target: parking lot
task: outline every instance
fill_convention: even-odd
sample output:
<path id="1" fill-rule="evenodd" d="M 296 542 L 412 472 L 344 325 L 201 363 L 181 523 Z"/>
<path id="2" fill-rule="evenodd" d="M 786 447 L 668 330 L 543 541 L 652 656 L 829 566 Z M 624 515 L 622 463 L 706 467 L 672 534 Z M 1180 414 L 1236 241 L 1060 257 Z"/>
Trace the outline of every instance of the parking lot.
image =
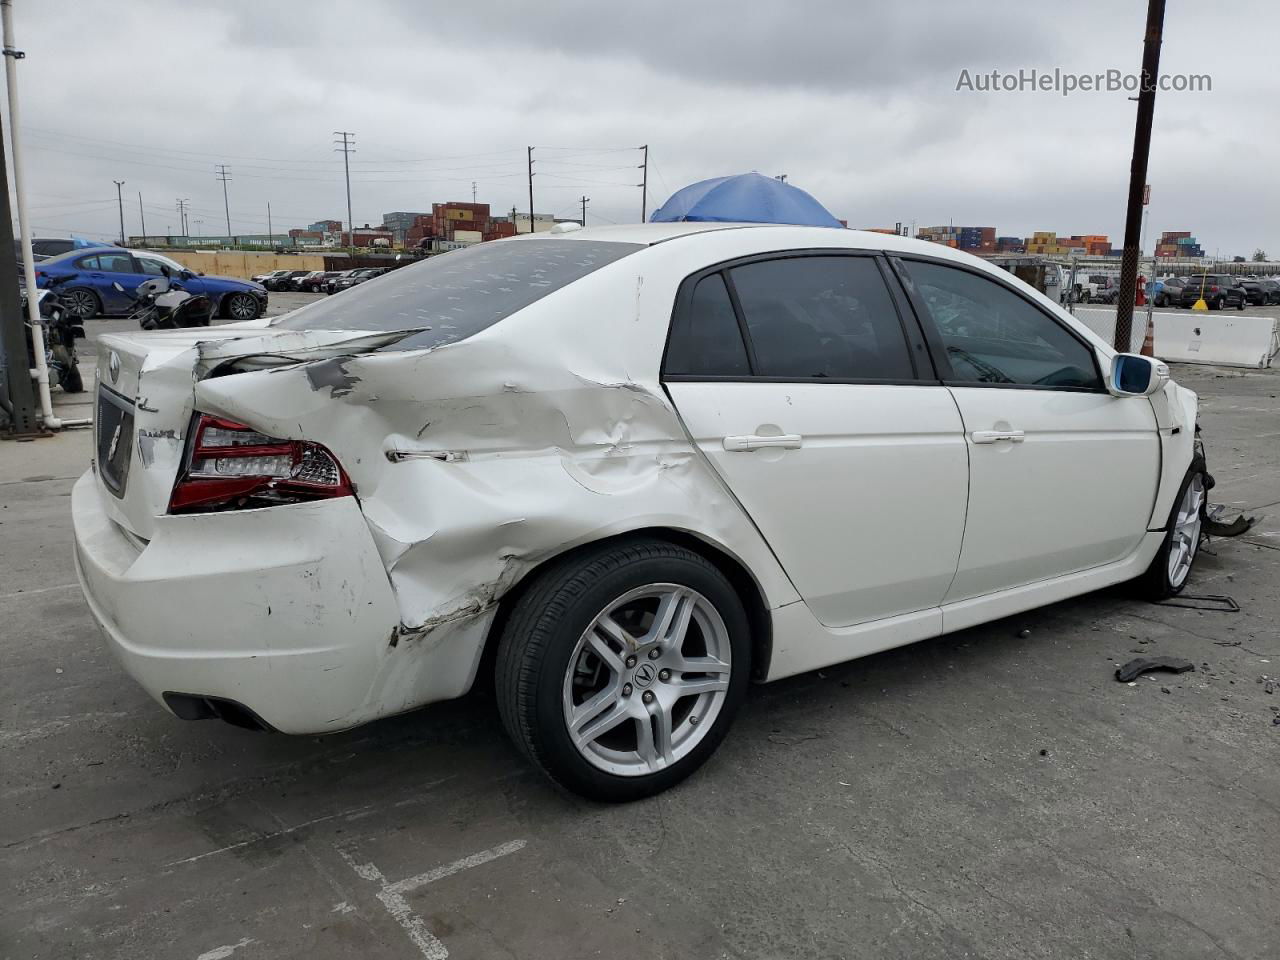
<path id="1" fill-rule="evenodd" d="M 10 892 L 0 910 L 0 955 L 7 957 L 179 958 L 652 957 L 1274 957 L 1280 953 L 1280 694 L 1267 679 L 1280 676 L 1280 522 L 1270 516 L 1240 540 L 1213 540 L 1193 571 L 1189 595 L 1231 595 L 1240 613 L 1140 603 L 1112 590 L 753 690 L 727 741 L 701 772 L 667 794 L 623 807 L 600 806 L 560 793 L 524 763 L 502 732 L 488 691 L 327 738 L 290 738 L 174 719 L 143 694 L 106 652 L 74 581 L 68 494 L 91 454 L 85 430 L 0 450 L 0 550 L 14 559 L 0 593 L 4 671 L 0 693 L 4 866 Z M 1274 513 L 1280 503 L 1280 378 L 1273 372 L 1180 365 L 1173 375 L 1199 394 L 1216 502 Z M 1115 666 L 1144 653 L 1187 656 L 1196 672 L 1116 682 Z M 62 417 L 88 415 L 87 395 L 58 399 Z M 314 298 L 273 293 L 272 314 Z M 90 337 L 128 324 L 92 320 Z"/>

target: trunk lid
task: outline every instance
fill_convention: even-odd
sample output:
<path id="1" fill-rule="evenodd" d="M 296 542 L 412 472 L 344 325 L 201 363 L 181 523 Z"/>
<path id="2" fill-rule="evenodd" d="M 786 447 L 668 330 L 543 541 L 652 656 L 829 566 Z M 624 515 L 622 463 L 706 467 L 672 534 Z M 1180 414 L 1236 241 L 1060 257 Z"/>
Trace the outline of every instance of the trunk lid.
<path id="1" fill-rule="evenodd" d="M 117 524 L 138 538 L 150 540 L 158 519 L 167 512 L 170 495 L 183 460 L 187 433 L 193 414 L 195 383 L 241 359 L 256 358 L 277 362 L 282 358 L 303 361 L 371 350 L 405 336 L 405 332 L 331 331 L 292 331 L 239 325 L 174 331 L 110 334 L 99 337 L 94 432 L 94 467 L 107 512 Z"/>

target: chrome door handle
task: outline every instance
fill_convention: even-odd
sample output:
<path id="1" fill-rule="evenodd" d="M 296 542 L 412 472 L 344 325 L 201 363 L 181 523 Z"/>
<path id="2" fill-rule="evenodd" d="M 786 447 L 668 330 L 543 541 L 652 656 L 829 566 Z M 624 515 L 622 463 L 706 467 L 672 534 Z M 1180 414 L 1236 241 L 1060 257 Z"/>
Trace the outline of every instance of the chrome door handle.
<path id="1" fill-rule="evenodd" d="M 1005 440 L 1021 444 L 1025 439 L 1025 433 L 1021 430 L 992 430 L 988 431 L 975 431 L 970 434 L 973 444 L 990 444 Z"/>
<path id="2" fill-rule="evenodd" d="M 729 452 L 748 452 L 760 449 L 799 449 L 802 444 L 802 436 L 793 435 L 763 436 L 757 435 L 735 436 L 726 436 L 723 440 L 723 448 Z"/>

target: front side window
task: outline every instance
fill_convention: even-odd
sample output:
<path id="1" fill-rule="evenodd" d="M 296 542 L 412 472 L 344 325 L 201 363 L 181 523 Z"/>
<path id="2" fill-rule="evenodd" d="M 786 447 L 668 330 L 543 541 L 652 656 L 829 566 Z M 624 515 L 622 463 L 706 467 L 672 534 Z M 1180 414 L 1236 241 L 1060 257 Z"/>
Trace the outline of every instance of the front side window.
<path id="1" fill-rule="evenodd" d="M 755 356 L 757 376 L 800 379 L 912 380 L 914 371 L 902 325 L 878 267 L 872 258 L 851 256 L 802 256 L 744 264 L 730 271 Z"/>
<path id="2" fill-rule="evenodd" d="M 664 373 L 675 376 L 706 377 L 747 377 L 750 373 L 747 355 L 728 290 L 721 274 L 715 273 L 698 280 L 689 299 L 673 322 Z"/>
<path id="3" fill-rule="evenodd" d="M 1073 389 L 1103 389 L 1092 350 L 1056 321 L 1000 283 L 968 271 L 934 263 L 907 262 L 907 270 L 934 323 L 953 372 L 952 381 L 962 383 L 1005 384 Z"/>

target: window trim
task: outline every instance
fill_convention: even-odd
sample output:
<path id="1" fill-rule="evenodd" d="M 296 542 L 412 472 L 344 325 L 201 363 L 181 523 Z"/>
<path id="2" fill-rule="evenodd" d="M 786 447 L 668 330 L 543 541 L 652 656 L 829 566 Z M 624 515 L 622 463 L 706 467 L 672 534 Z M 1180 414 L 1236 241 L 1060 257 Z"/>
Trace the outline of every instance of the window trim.
<path id="1" fill-rule="evenodd" d="M 937 385 L 942 382 L 932 361 L 925 333 L 913 311 L 908 311 L 896 286 L 890 279 L 883 250 L 844 248 L 798 248 L 745 255 L 707 266 L 686 276 L 678 287 L 667 329 L 660 365 L 660 382 L 741 382 L 787 384 L 901 385 Z M 914 376 L 908 379 L 898 378 L 775 377 L 756 374 L 759 367 L 754 346 L 731 274 L 733 268 L 759 262 L 804 258 L 805 257 L 855 257 L 872 259 L 895 312 Z M 667 374 L 666 370 L 672 332 L 678 321 L 689 308 L 694 289 L 701 280 L 716 273 L 721 274 L 731 300 L 747 356 L 750 373 L 744 375 Z M 921 358 L 929 358 L 927 369 Z"/>
<path id="2" fill-rule="evenodd" d="M 903 254 L 892 253 L 887 255 L 894 273 L 924 332 L 929 354 L 943 384 L 949 387 L 991 389 L 1014 389 L 1099 394 L 1109 394 L 1099 360 L 1096 347 L 1075 330 L 1041 305 L 1001 278 L 969 265 L 944 258 L 912 253 Z M 1003 288 L 1056 325 L 1085 349 L 1090 358 L 1099 383 L 1099 387 L 1075 387 L 1047 384 L 991 383 L 956 379 L 935 320 L 916 288 L 907 265 L 911 262 L 920 262 L 956 269 L 987 280 Z"/>

